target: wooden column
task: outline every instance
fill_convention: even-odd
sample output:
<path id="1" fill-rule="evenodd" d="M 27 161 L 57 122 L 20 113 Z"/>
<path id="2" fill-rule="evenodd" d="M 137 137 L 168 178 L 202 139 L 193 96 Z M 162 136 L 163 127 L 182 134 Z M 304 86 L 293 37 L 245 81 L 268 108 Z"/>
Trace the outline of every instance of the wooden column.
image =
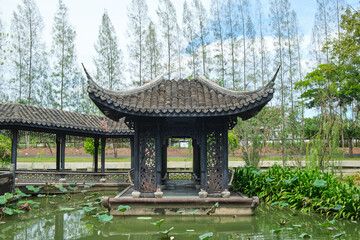
<path id="1" fill-rule="evenodd" d="M 135 123 L 134 146 L 134 190 L 139 191 L 140 183 L 140 175 L 139 170 L 140 172 L 139 159 L 139 153 L 140 149 L 139 142 L 139 128 L 137 120 Z"/>
<path id="2" fill-rule="evenodd" d="M 101 172 L 104 173 L 105 171 L 105 156 L 106 142 L 106 138 L 104 137 L 102 138 L 101 139 Z"/>
<path id="3" fill-rule="evenodd" d="M 66 135 L 61 135 L 61 149 L 60 153 L 61 163 L 61 172 L 65 172 L 65 149 L 66 139 Z M 63 178 L 66 176 L 63 174 L 60 176 Z"/>
<path id="4" fill-rule="evenodd" d="M 162 166 L 161 173 L 162 171 L 161 177 L 164 178 L 167 172 L 167 140 L 165 140 L 165 144 L 162 145 Z"/>
<path id="5" fill-rule="evenodd" d="M 223 158 L 223 163 L 222 170 L 223 168 L 222 179 L 222 190 L 228 189 L 228 131 L 227 124 L 225 124 L 223 133 L 222 144 L 223 152 L 222 150 Z"/>
<path id="6" fill-rule="evenodd" d="M 194 172 L 196 176 L 199 177 L 200 173 L 200 155 L 198 143 L 196 139 L 192 139 L 193 143 L 193 174 Z"/>
<path id="7" fill-rule="evenodd" d="M 59 171 L 60 171 L 61 167 L 61 136 L 58 134 L 56 134 L 56 170 Z"/>
<path id="8" fill-rule="evenodd" d="M 97 137 L 95 138 L 94 139 L 94 154 L 93 158 L 94 164 L 94 171 L 97 172 L 98 172 L 98 156 L 99 142 L 99 138 Z"/>
<path id="9" fill-rule="evenodd" d="M 135 164 L 134 160 L 135 162 L 134 155 L 134 136 L 131 136 L 130 139 L 131 156 L 131 165 L 130 169 L 134 169 L 134 164 Z"/>
<path id="10" fill-rule="evenodd" d="M 11 129 L 11 137 L 12 145 L 11 152 L 11 164 L 13 164 L 13 171 L 16 171 L 17 167 L 17 156 L 18 138 L 18 129 L 14 128 L 16 129 Z"/>
<path id="11" fill-rule="evenodd" d="M 201 180 L 201 189 L 205 190 L 206 191 L 207 173 L 206 169 L 207 165 L 207 152 L 206 139 L 206 135 L 204 123 L 202 123 L 202 126 L 200 140 L 200 162 Z"/>
<path id="12" fill-rule="evenodd" d="M 161 186 L 162 161 L 161 157 L 162 153 L 161 148 L 161 140 L 160 125 L 158 120 L 157 124 L 157 128 L 155 136 L 155 173 L 156 189 Z"/>

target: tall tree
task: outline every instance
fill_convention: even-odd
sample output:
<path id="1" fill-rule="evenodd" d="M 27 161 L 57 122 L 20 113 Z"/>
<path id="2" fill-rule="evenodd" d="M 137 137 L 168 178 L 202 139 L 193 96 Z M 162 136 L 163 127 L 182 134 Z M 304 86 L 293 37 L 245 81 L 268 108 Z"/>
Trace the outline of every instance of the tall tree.
<path id="1" fill-rule="evenodd" d="M 249 65 L 249 70 L 247 76 L 247 77 L 249 81 L 251 80 L 255 89 L 257 88 L 258 74 L 258 69 L 257 65 L 258 65 L 257 59 L 256 42 L 256 31 L 250 15 L 248 15 L 246 26 L 246 30 L 248 38 L 248 42 L 249 58 L 248 62 L 250 66 Z"/>
<path id="2" fill-rule="evenodd" d="M 144 51 L 145 61 L 144 60 L 146 73 L 145 77 L 149 79 L 154 79 L 159 73 L 161 68 L 161 64 L 160 43 L 159 43 L 154 23 L 151 20 L 148 27 L 147 34 L 145 40 L 145 47 Z"/>
<path id="3" fill-rule="evenodd" d="M 69 108 L 77 103 L 72 101 L 74 97 L 79 91 L 73 87 L 77 86 L 76 81 L 80 78 L 79 73 L 76 53 L 75 48 L 75 41 L 76 33 L 75 31 L 69 22 L 68 15 L 68 10 L 62 0 L 59 0 L 58 4 L 58 8 L 54 18 L 52 46 L 51 50 L 53 62 L 52 69 L 52 76 L 53 82 L 56 87 L 56 92 L 57 94 L 55 103 L 59 106 L 62 111 L 65 108 L 69 110 Z"/>
<path id="4" fill-rule="evenodd" d="M 172 61 L 171 61 L 173 56 L 174 56 L 175 49 L 174 43 L 176 40 L 176 32 L 177 20 L 176 11 L 174 6 L 171 1 L 172 0 L 159 0 L 159 5 L 157 10 L 157 14 L 159 18 L 159 22 L 161 27 L 161 33 L 164 40 L 166 44 L 166 52 L 167 58 L 166 69 L 168 77 L 168 79 L 171 79 L 171 75 L 173 71 Z"/>
<path id="5" fill-rule="evenodd" d="M 188 65 L 191 70 L 191 75 L 196 77 L 197 73 L 197 60 L 196 45 L 195 41 L 197 37 L 196 27 L 195 29 L 194 15 L 191 6 L 189 6 L 186 0 L 184 1 L 183 10 L 183 20 L 182 18 L 183 26 L 183 32 L 187 42 L 186 53 L 190 55 L 191 56 L 191 60 Z"/>
<path id="6" fill-rule="evenodd" d="M 261 83 L 263 87 L 266 81 L 266 80 L 269 75 L 268 67 L 268 52 L 264 36 L 265 34 L 265 26 L 263 16 L 263 9 L 262 4 L 260 0 L 257 0 L 256 3 L 257 8 L 256 9 L 256 16 L 258 20 L 257 22 L 258 24 L 259 40 L 260 42 L 259 47 L 260 63 L 260 67 Z"/>
<path id="7" fill-rule="evenodd" d="M 227 0 L 225 10 L 226 23 L 225 24 L 227 30 L 225 34 L 225 38 L 228 39 L 231 59 L 231 65 L 230 72 L 227 74 L 230 76 L 232 84 L 232 88 L 236 90 L 237 80 L 236 74 L 237 76 L 236 65 L 238 61 L 238 60 L 236 56 L 236 47 L 237 43 L 236 39 L 237 37 L 236 30 L 238 27 L 238 20 L 236 8 L 237 8 L 235 3 L 234 0 Z"/>
<path id="8" fill-rule="evenodd" d="M 96 67 L 96 73 L 97 79 L 101 80 L 103 85 L 110 89 L 118 89 L 123 88 L 125 84 L 122 82 L 123 76 L 122 77 L 123 61 L 123 57 L 121 49 L 119 49 L 118 44 L 118 40 L 113 26 L 106 10 L 105 10 L 102 18 L 102 22 L 99 28 L 99 32 L 98 39 L 94 46 L 97 54 L 94 58 L 94 62 Z"/>
<path id="9" fill-rule="evenodd" d="M 334 22 L 338 21 L 339 12 L 336 10 L 340 10 L 333 6 L 340 6 L 332 0 L 317 0 L 317 9 L 315 15 L 314 25 L 312 31 L 313 31 L 312 38 L 312 48 L 311 52 L 315 59 L 317 65 L 324 63 L 328 63 L 330 59 L 329 58 L 329 49 L 322 49 L 324 44 L 329 41 L 335 31 L 339 31 L 338 28 L 334 29 Z"/>
<path id="10" fill-rule="evenodd" d="M 286 58 L 286 60 L 285 65 L 288 71 L 287 72 L 288 80 L 290 83 L 290 95 L 291 109 L 294 110 L 294 91 L 293 93 L 294 85 L 294 78 L 296 74 L 296 70 L 297 66 L 296 61 L 294 49 L 295 41 L 295 37 L 296 31 L 294 23 L 296 22 L 296 14 L 295 12 L 291 10 L 290 1 L 286 0 L 284 2 L 283 15 L 284 13 L 284 35 L 286 43 L 287 48 L 284 54 Z"/>
<path id="11" fill-rule="evenodd" d="M 207 58 L 206 53 L 206 44 L 208 33 L 208 31 L 206 27 L 207 25 L 207 13 L 205 8 L 200 0 L 193 0 L 194 15 L 197 22 L 198 30 L 197 28 L 198 35 L 200 39 L 201 52 L 202 60 L 203 75 L 206 76 L 207 72 L 206 65 Z"/>
<path id="12" fill-rule="evenodd" d="M 131 67 L 129 67 L 130 72 L 131 71 L 134 78 L 134 85 L 143 85 L 144 80 L 144 62 L 146 57 L 144 53 L 145 49 L 145 45 L 147 30 L 149 26 L 148 7 L 145 0 L 132 0 L 130 5 L 128 8 L 128 19 L 129 17 L 128 34 L 131 40 L 128 46 L 128 50 L 131 61 Z"/>
<path id="13" fill-rule="evenodd" d="M 247 59 L 246 52 L 246 24 L 249 8 L 249 1 L 247 0 L 239 0 L 238 8 L 240 19 L 240 26 L 242 34 L 243 55 L 243 83 L 244 89 L 242 90 L 246 91 L 247 85 L 246 75 L 247 75 L 246 69 L 246 65 Z"/>
<path id="14" fill-rule="evenodd" d="M 12 30 L 14 34 L 14 39 L 13 46 L 14 54 L 12 60 L 15 71 L 13 81 L 18 83 L 19 91 L 18 101 L 26 102 L 28 104 L 42 104 L 48 97 L 49 92 L 44 92 L 45 90 L 49 90 L 49 85 L 46 80 L 46 72 L 48 68 L 47 63 L 45 49 L 45 44 L 43 43 L 41 34 L 44 24 L 38 8 L 33 0 L 23 0 L 21 5 L 19 4 L 13 14 L 12 25 Z"/>
<path id="15" fill-rule="evenodd" d="M 224 48 L 224 29 L 223 29 L 225 17 L 223 15 L 224 12 L 220 0 L 212 0 L 211 5 L 211 15 L 213 16 L 212 23 L 212 31 L 214 35 L 216 43 L 217 43 L 217 52 L 215 56 L 215 67 L 216 75 L 221 76 L 219 77 L 221 78 L 217 77 L 220 85 L 225 86 L 225 69 Z"/>
<path id="16" fill-rule="evenodd" d="M 178 23 L 176 26 L 176 41 L 175 41 L 177 56 L 177 68 L 176 66 L 177 71 L 176 71 L 179 78 L 182 78 L 184 69 L 183 62 L 182 52 L 183 44 L 184 40 L 182 30 L 179 25 Z"/>
<path id="17" fill-rule="evenodd" d="M 284 6 L 284 0 L 271 0 L 270 3 L 270 13 L 269 17 L 271 22 L 270 23 L 271 27 L 273 31 L 275 51 L 275 63 L 278 65 L 283 66 L 284 50 L 284 28 L 283 30 L 284 16 L 283 10 Z M 284 164 L 286 159 L 285 152 L 285 143 L 286 139 L 285 126 L 285 88 L 283 71 L 283 67 L 281 67 L 279 76 L 280 80 L 280 84 L 281 106 L 281 118 L 282 122 L 280 130 L 281 145 L 282 159 Z"/>

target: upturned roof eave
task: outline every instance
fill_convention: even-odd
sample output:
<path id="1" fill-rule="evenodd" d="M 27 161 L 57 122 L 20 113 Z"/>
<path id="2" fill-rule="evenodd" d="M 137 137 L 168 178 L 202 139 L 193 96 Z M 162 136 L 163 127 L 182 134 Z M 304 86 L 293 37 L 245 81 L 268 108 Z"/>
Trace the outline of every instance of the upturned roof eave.
<path id="1" fill-rule="evenodd" d="M 165 112 L 165 113 L 161 111 L 157 113 L 153 111 L 151 112 L 146 111 L 144 112 L 131 110 L 125 109 L 127 108 L 121 109 L 120 107 L 116 107 L 112 104 L 110 104 L 105 100 L 101 100 L 98 96 L 97 98 L 93 93 L 89 94 L 90 97 L 104 114 L 111 119 L 116 121 L 120 118 L 125 117 L 187 117 L 194 118 L 205 117 L 203 118 L 212 117 L 231 117 L 235 116 L 243 118 L 244 120 L 249 119 L 244 115 L 253 111 L 260 112 L 255 110 L 256 108 L 261 107 L 260 111 L 273 97 L 273 93 L 269 93 L 268 96 L 263 98 L 259 101 L 255 101 L 254 103 L 250 103 L 246 106 L 232 110 L 230 108 L 228 111 L 200 112 L 195 111 L 191 112 L 190 111 L 184 112 L 183 111 L 179 112 L 174 111 L 170 112 L 169 111 Z"/>

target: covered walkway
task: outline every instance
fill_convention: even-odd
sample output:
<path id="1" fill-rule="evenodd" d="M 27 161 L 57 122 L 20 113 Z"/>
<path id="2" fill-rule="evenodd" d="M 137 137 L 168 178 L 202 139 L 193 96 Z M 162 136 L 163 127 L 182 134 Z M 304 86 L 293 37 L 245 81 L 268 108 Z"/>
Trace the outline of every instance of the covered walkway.
<path id="1" fill-rule="evenodd" d="M 105 152 L 106 140 L 109 138 L 129 138 L 133 150 L 133 131 L 128 128 L 121 119 L 118 121 L 114 121 L 109 118 L 95 115 L 83 114 L 71 112 L 19 104 L 0 104 L 0 129 L 5 130 L 11 130 L 11 136 L 12 145 L 11 154 L 11 160 L 12 170 L 17 172 L 17 153 L 19 137 L 19 132 L 24 131 L 28 131 L 54 134 L 56 138 L 56 172 L 60 174 L 63 179 L 65 176 L 65 166 L 66 158 L 65 154 L 66 138 L 72 136 L 94 138 L 94 145 L 95 149 L 94 160 L 94 173 L 98 172 L 105 173 Z M 98 157 L 100 143 L 101 145 L 100 159 L 101 161 L 101 169 L 99 169 L 99 161 Z M 133 165 L 133 151 L 131 154 L 132 163 Z"/>

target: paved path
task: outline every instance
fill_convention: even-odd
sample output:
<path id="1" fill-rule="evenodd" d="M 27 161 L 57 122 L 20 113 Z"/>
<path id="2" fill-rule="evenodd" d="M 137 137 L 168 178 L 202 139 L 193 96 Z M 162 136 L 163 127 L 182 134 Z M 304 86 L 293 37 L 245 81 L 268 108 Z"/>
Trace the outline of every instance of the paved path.
<path id="1" fill-rule="evenodd" d="M 17 169 L 39 170 L 56 169 L 56 163 L 54 162 L 35 163 L 17 162 Z M 91 171 L 93 167 L 93 163 L 89 162 L 81 163 L 76 163 L 73 162 L 69 163 L 65 163 L 65 168 L 73 171 L 80 170 L 87 170 Z M 192 168 L 192 161 L 180 161 L 178 162 L 168 162 L 168 168 L 173 169 L 187 169 Z M 130 162 L 109 162 L 105 164 L 107 169 L 130 169 Z M 345 160 L 341 162 L 342 168 L 351 168 L 360 170 L 360 161 L 349 161 Z M 267 168 L 275 164 L 282 165 L 282 161 L 264 161 L 259 164 L 261 168 Z M 245 167 L 245 162 L 243 161 L 229 161 L 229 167 Z M 287 161 L 286 164 L 288 166 L 297 166 L 297 163 L 294 161 Z M 306 165 L 306 161 L 302 161 L 301 165 L 304 166 Z M 334 165 L 337 166 L 339 162 L 334 162 Z M 102 164 L 99 161 L 99 170 Z"/>

